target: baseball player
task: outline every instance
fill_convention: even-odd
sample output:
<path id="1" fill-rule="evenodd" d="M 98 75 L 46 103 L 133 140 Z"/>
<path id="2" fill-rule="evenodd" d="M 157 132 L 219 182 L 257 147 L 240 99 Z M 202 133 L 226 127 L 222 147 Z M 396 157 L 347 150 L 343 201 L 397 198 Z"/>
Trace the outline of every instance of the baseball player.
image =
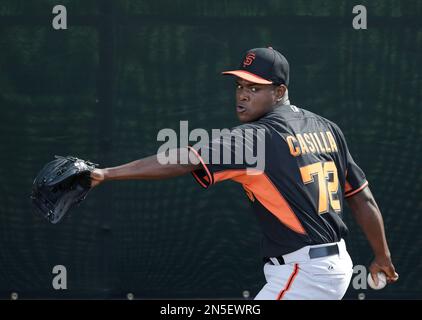
<path id="1" fill-rule="evenodd" d="M 162 179 L 192 173 L 195 179 L 205 188 L 224 180 L 232 180 L 242 184 L 263 231 L 262 253 L 266 283 L 254 299 L 278 300 L 285 299 L 342 299 L 348 287 L 353 273 L 353 265 L 344 240 L 348 230 L 342 219 L 343 209 L 346 201 L 370 243 L 375 257 L 369 269 L 376 283 L 378 283 L 377 272 L 385 272 L 388 282 L 396 282 L 399 276 L 395 271 L 386 239 L 381 213 L 370 190 L 364 173 L 351 156 L 343 133 L 336 124 L 320 116 L 291 104 L 288 96 L 289 74 L 289 63 L 282 54 L 270 47 L 252 49 L 246 52 L 238 69 L 222 73 L 234 76 L 236 89 L 236 112 L 241 124 L 232 130 L 227 139 L 219 138 L 201 146 L 188 146 L 177 150 L 177 157 L 188 149 L 190 159 L 185 165 L 180 161 L 163 165 L 155 155 L 112 168 L 96 169 L 91 173 L 92 186 L 111 180 L 134 179 Z M 256 144 L 264 143 L 265 147 L 258 156 L 264 159 L 264 166 L 257 169 L 246 161 L 221 161 L 224 151 L 234 156 L 239 149 L 239 144 L 256 141 L 252 146 L 254 152 L 261 149 Z M 253 135 L 246 137 L 248 129 Z"/>

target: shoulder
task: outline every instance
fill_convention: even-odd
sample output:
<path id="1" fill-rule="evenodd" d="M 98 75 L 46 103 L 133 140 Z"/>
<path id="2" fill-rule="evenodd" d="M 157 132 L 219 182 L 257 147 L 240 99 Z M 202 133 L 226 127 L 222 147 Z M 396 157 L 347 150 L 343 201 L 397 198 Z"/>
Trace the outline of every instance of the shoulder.
<path id="1" fill-rule="evenodd" d="M 343 133 L 340 127 L 334 122 L 330 120 L 326 119 L 325 120 L 326 122 L 330 127 L 335 134 L 339 135 L 342 140 L 345 140 L 345 138 Z"/>
<path id="2" fill-rule="evenodd" d="M 305 116 L 312 117 L 316 119 L 318 121 L 323 123 L 323 124 L 331 129 L 336 133 L 343 135 L 341 128 L 333 121 L 324 117 L 320 115 L 307 110 L 302 109 L 304 112 Z"/>
<path id="3" fill-rule="evenodd" d="M 341 129 L 334 121 L 321 117 L 325 122 L 325 123 L 329 126 L 335 131 L 341 134 L 343 134 Z"/>
<path id="4" fill-rule="evenodd" d="M 339 140 L 343 142 L 345 142 L 345 137 L 342 130 L 339 125 L 338 125 L 333 121 L 320 115 L 305 109 L 299 109 L 302 111 L 305 118 L 312 118 L 321 123 L 324 127 L 329 129 L 337 138 Z"/>
<path id="5" fill-rule="evenodd" d="M 245 123 L 239 125 L 232 128 L 231 129 L 232 132 L 246 132 L 251 131 L 249 132 L 261 130 L 265 130 L 269 129 L 267 127 L 266 121 L 263 121 L 262 118 L 258 120 L 253 122 Z"/>

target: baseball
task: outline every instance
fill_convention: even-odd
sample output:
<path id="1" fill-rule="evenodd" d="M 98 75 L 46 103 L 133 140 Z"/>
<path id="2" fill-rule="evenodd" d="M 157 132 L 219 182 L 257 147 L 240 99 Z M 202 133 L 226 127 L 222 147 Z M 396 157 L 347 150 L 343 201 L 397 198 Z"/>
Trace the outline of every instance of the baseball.
<path id="1" fill-rule="evenodd" d="M 379 272 L 377 273 L 378 279 L 378 286 L 376 286 L 374 281 L 372 278 L 371 273 L 368 274 L 368 278 L 367 280 L 370 287 L 375 290 L 379 290 L 385 287 L 387 283 L 386 277 L 385 273 L 381 272 Z"/>

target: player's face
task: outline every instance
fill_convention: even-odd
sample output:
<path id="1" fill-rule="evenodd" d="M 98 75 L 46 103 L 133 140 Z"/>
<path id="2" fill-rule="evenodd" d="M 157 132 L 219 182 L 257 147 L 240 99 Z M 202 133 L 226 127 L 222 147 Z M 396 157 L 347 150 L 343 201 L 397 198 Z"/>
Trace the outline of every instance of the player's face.
<path id="1" fill-rule="evenodd" d="M 237 78 L 236 83 L 236 111 L 240 122 L 244 123 L 254 121 L 258 119 L 267 113 L 273 110 L 273 106 L 277 103 L 276 87 L 272 85 L 256 84 L 240 78 Z"/>

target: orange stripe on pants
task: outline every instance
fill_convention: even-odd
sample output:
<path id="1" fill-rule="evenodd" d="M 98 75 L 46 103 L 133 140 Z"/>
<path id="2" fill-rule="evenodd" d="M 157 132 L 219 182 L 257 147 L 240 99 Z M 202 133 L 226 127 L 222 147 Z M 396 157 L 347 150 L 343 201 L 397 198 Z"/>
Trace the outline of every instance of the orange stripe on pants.
<path id="1" fill-rule="evenodd" d="M 299 271 L 299 267 L 297 263 L 294 265 L 294 269 L 293 272 L 290 276 L 288 281 L 284 289 L 278 295 L 276 300 L 281 300 L 285 294 L 290 288 L 296 277 Z"/>

